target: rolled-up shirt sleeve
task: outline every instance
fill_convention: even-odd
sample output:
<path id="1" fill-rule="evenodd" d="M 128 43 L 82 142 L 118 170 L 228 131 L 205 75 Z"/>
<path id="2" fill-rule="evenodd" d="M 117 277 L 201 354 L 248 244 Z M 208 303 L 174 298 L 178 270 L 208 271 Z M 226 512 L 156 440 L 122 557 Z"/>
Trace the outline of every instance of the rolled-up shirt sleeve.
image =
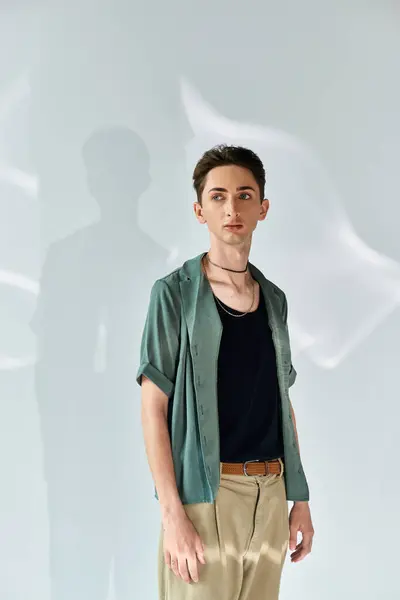
<path id="1" fill-rule="evenodd" d="M 137 384 L 141 385 L 143 375 L 149 379 L 169 397 L 173 395 L 179 351 L 180 329 L 180 309 L 168 284 L 163 280 L 157 280 L 151 290 L 149 306 L 142 336 L 140 354 L 140 365 L 136 377 Z"/>
<path id="2" fill-rule="evenodd" d="M 289 374 L 289 387 L 290 387 L 294 384 L 297 377 L 297 373 L 292 363 L 291 366 Z"/>

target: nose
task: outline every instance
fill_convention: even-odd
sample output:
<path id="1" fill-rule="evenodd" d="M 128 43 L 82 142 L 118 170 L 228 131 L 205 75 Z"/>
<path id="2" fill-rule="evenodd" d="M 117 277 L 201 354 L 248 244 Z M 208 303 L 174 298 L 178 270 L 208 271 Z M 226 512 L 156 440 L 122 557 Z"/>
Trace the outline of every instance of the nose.
<path id="1" fill-rule="evenodd" d="M 228 197 L 226 203 L 226 213 L 228 217 L 237 216 L 239 216 L 239 212 L 237 207 L 236 200 L 234 197 Z"/>

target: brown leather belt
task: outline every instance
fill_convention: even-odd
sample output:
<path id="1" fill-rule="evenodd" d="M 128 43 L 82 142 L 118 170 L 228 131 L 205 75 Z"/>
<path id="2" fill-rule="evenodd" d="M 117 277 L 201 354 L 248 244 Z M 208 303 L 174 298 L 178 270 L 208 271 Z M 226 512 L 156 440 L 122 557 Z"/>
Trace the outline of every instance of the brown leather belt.
<path id="1" fill-rule="evenodd" d="M 257 461 L 247 461 L 243 463 L 221 463 L 222 467 L 221 473 L 224 474 L 253 476 L 265 476 L 271 474 L 281 475 L 283 462 L 279 459 L 275 460 L 265 461 L 255 460 Z"/>

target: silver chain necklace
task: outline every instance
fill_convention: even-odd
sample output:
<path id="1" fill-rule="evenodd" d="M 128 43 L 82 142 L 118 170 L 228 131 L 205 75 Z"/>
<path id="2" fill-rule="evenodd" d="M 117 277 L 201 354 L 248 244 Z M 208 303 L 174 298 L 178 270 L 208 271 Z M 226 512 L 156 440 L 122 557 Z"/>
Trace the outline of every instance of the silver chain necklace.
<path id="1" fill-rule="evenodd" d="M 240 318 L 245 316 L 250 313 L 251 309 L 253 308 L 255 297 L 255 287 L 253 283 L 252 288 L 252 302 L 249 308 L 246 312 L 238 314 L 235 314 L 229 311 L 225 308 L 221 302 L 213 292 L 214 297 L 218 304 L 224 312 L 231 316 L 236 318 Z M 204 272 L 211 288 L 211 286 L 207 274 L 206 270 L 204 267 Z"/>
<path id="2" fill-rule="evenodd" d="M 236 314 L 232 313 L 225 308 L 215 294 L 214 295 L 215 298 L 220 307 L 229 315 L 233 317 L 238 318 L 243 317 L 250 313 L 251 310 L 253 306 L 255 297 L 255 287 L 253 284 L 253 293 L 252 302 L 250 307 L 247 312 Z"/>

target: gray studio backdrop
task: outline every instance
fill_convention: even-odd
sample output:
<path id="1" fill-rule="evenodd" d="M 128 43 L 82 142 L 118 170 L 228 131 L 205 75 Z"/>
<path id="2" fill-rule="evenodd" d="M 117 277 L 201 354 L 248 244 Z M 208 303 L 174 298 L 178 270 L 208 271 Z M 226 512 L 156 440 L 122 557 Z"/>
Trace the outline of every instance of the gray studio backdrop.
<path id="1" fill-rule="evenodd" d="M 334 600 L 394 600 L 400 597 L 397 560 L 399 479 L 398 472 L 400 276 L 399 202 L 400 106 L 400 4 L 392 0 L 267 1 L 189 0 L 134 2 L 127 0 L 34 1 L 14 0 L 0 5 L 0 600 L 114 600 L 157 599 L 156 561 L 159 527 L 159 509 L 144 451 L 140 420 L 140 390 L 135 383 L 140 338 L 152 282 L 207 247 L 208 236 L 192 214 L 191 170 L 202 152 L 216 142 L 240 143 L 255 149 L 266 164 L 271 208 L 268 220 L 257 228 L 251 259 L 287 293 L 294 359 L 299 376 L 291 395 L 298 421 L 301 450 L 311 488 L 311 506 L 316 533 L 313 554 L 299 565 L 285 564 L 281 599 Z"/>

